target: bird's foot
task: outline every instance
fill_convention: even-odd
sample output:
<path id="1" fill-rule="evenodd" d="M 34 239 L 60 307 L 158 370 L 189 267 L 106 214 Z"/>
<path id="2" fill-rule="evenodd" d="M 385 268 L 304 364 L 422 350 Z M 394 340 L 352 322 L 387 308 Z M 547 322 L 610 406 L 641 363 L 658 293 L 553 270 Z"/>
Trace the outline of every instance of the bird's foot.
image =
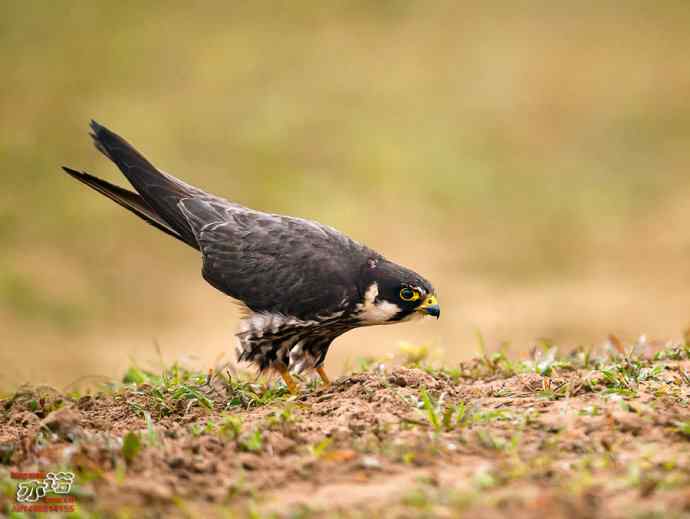
<path id="1" fill-rule="evenodd" d="M 276 368 L 280 374 L 288 388 L 291 393 L 295 395 L 298 394 L 298 388 L 293 378 L 289 373 L 287 368 L 279 364 Z"/>
<path id="2" fill-rule="evenodd" d="M 323 367 L 319 367 L 315 369 L 317 370 L 316 371 L 320 377 L 323 382 L 324 386 L 329 387 L 331 384 L 331 382 L 325 371 Z"/>

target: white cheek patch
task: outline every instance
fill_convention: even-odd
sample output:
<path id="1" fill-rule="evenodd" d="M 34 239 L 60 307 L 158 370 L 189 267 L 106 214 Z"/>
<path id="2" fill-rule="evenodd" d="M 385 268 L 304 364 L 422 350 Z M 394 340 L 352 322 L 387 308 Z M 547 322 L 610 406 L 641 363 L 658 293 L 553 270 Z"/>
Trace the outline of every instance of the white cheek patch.
<path id="1" fill-rule="evenodd" d="M 374 304 L 375 300 L 379 293 L 378 285 L 375 281 L 367 290 L 365 294 L 364 303 L 363 307 L 369 306 Z"/>
<path id="2" fill-rule="evenodd" d="M 365 321 L 380 324 L 387 323 L 401 311 L 400 307 L 387 301 L 382 301 L 377 303 L 376 303 L 371 307 L 363 312 L 362 317 Z"/>
<path id="3" fill-rule="evenodd" d="M 357 305 L 358 317 L 363 324 L 368 324 L 372 325 L 381 324 L 387 324 L 391 323 L 390 319 L 397 315 L 401 311 L 400 307 L 387 301 L 383 301 L 375 302 L 379 292 L 377 283 L 373 283 L 365 292 L 364 303 Z"/>

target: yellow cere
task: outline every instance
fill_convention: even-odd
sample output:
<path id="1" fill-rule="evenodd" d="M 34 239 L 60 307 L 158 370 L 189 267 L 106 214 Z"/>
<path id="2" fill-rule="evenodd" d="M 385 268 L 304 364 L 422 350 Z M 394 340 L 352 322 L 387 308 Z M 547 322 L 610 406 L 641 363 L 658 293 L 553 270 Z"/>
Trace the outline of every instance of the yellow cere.
<path id="1" fill-rule="evenodd" d="M 438 301 L 435 295 L 429 295 L 422 305 L 420 306 L 424 308 L 436 305 L 438 305 Z"/>

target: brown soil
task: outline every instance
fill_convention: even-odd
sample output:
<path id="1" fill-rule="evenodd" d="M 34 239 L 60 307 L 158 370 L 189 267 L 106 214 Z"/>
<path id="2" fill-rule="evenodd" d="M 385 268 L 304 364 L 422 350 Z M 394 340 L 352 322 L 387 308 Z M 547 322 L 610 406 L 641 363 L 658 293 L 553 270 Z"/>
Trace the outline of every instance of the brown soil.
<path id="1" fill-rule="evenodd" d="M 690 425 L 688 360 L 667 360 L 643 364 L 656 373 L 639 376 L 632 390 L 619 390 L 606 381 L 605 370 L 555 366 L 546 377 L 535 372 L 514 374 L 479 360 L 450 375 L 446 371 L 384 366 L 338 379 L 330 388 L 307 389 L 298 397 L 282 396 L 265 405 L 248 402 L 227 409 L 230 391 L 219 375 L 202 387 L 214 401 L 210 410 L 191 400 L 155 400 L 147 383 L 79 397 L 67 397 L 47 388 L 23 388 L 0 405 L 0 479 L 5 481 L 0 512 L 10 510 L 16 501 L 10 472 L 61 468 L 76 472 L 78 509 L 87 517 L 94 511 L 106 516 L 128 513 L 135 517 L 315 516 L 400 517 L 608 517 L 690 516 L 690 443 L 682 424 Z M 130 456 L 123 454 L 123 436 L 134 431 L 141 450 Z M 425 390 L 438 410 L 432 415 L 422 402 Z"/>

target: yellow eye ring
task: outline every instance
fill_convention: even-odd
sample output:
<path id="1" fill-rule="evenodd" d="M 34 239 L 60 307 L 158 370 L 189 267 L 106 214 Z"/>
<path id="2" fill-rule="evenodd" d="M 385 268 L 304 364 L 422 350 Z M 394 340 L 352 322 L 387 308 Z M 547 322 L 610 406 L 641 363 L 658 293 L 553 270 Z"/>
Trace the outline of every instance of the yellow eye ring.
<path id="1" fill-rule="evenodd" d="M 415 301 L 420 298 L 420 294 L 418 290 L 407 287 L 401 289 L 399 294 L 401 299 L 404 301 Z"/>

